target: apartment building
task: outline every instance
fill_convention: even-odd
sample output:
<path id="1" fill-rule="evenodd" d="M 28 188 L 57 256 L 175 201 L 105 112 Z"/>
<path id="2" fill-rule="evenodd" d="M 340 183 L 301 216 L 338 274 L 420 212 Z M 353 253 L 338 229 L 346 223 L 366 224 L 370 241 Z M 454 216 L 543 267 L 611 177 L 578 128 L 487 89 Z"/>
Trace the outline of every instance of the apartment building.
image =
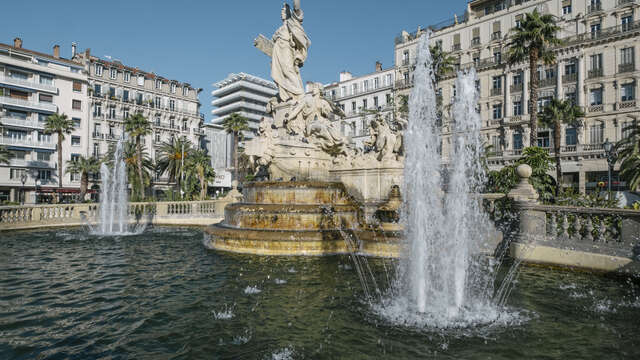
<path id="1" fill-rule="evenodd" d="M 160 158 L 159 147 L 163 142 L 172 142 L 175 138 L 186 137 L 194 146 L 199 147 L 204 133 L 202 129 L 204 121 L 204 115 L 200 113 L 200 104 L 198 96 L 202 89 L 197 89 L 188 83 L 170 79 L 151 72 L 144 71 L 138 68 L 124 65 L 121 61 L 101 58 L 91 55 L 89 48 L 83 52 L 76 52 L 74 44 L 73 60 L 82 64 L 87 74 L 88 80 L 89 115 L 90 129 L 87 133 L 89 140 L 88 148 L 90 155 L 100 157 L 106 154 L 110 146 L 123 137 L 124 131 L 124 120 L 130 115 L 141 112 L 152 124 L 152 133 L 143 139 L 145 150 L 154 163 Z M 154 190 L 168 188 L 170 184 L 167 175 L 155 177 Z"/>
<path id="2" fill-rule="evenodd" d="M 266 80 L 259 77 L 244 73 L 231 73 L 225 79 L 213 84 L 216 89 L 211 93 L 214 98 L 211 103 L 215 108 L 211 111 L 214 117 L 211 123 L 221 125 L 227 117 L 233 113 L 238 113 L 249 119 L 249 131 L 244 132 L 244 139 L 248 140 L 253 138 L 256 131 L 262 118 L 271 118 L 271 115 L 266 113 L 266 106 L 270 99 L 276 96 L 278 92 L 276 85 L 271 81 Z"/>
<path id="3" fill-rule="evenodd" d="M 362 149 L 364 141 L 369 138 L 369 124 L 375 115 L 371 111 L 378 111 L 384 118 L 391 118 L 393 114 L 393 100 L 395 68 L 383 69 L 381 62 L 376 62 L 375 72 L 361 76 L 355 77 L 350 72 L 340 72 L 339 81 L 324 86 L 324 96 L 336 102 L 345 113 L 345 118 L 340 120 L 339 127 L 343 135 L 351 138 L 354 145 Z"/>
<path id="4" fill-rule="evenodd" d="M 70 174 L 65 171 L 67 162 L 80 155 L 87 156 L 89 137 L 89 125 L 87 93 L 87 79 L 82 64 L 60 57 L 60 46 L 54 45 L 51 55 L 25 49 L 21 38 L 15 38 L 13 45 L 0 44 L 0 145 L 5 146 L 11 151 L 12 156 L 8 165 L 0 164 L 0 201 L 7 201 L 31 203 L 51 202 L 54 192 L 61 192 L 63 200 L 79 192 L 80 180 L 79 174 Z M 47 117 L 56 112 L 67 115 L 74 123 L 74 129 L 63 141 L 63 163 L 58 165 L 57 144 L 57 134 L 44 134 L 44 124 Z M 63 189 L 58 189 L 58 166 L 63 168 Z"/>
<path id="5" fill-rule="evenodd" d="M 231 187 L 231 182 L 232 174 L 230 170 L 233 166 L 233 160 L 232 156 L 233 146 L 233 140 L 221 125 L 207 123 L 203 125 L 204 135 L 200 146 L 207 151 L 211 158 L 211 164 L 216 174 L 214 183 L 210 185 L 211 191 L 219 190 Z"/>
<path id="6" fill-rule="evenodd" d="M 460 69 L 476 68 L 478 76 L 477 87 L 480 94 L 479 109 L 483 123 L 482 132 L 487 144 L 493 145 L 494 154 L 490 158 L 490 168 L 497 169 L 516 160 L 520 155 L 523 147 L 529 146 L 528 118 L 531 110 L 528 106 L 529 69 L 526 63 L 509 66 L 505 63 L 509 30 L 518 26 L 525 13 L 535 10 L 555 16 L 561 29 L 558 35 L 565 43 L 556 49 L 557 64 L 550 66 L 538 66 L 538 76 L 540 80 L 538 109 L 553 98 L 572 99 L 587 112 L 583 126 L 578 128 L 562 127 L 561 156 L 564 183 L 577 188 L 582 192 L 595 190 L 597 181 L 607 181 L 607 164 L 602 144 L 607 140 L 614 143 L 626 135 L 624 128 L 639 117 L 637 98 L 640 72 L 636 61 L 640 47 L 640 0 L 475 0 L 469 2 L 464 14 L 442 23 L 430 26 L 432 32 L 431 45 L 438 43 L 456 59 Z M 399 94 L 408 93 L 412 85 L 412 68 L 414 64 L 417 38 L 424 30 L 420 29 L 412 33 L 404 31 L 395 40 L 396 81 L 395 88 Z M 455 74 L 450 74 L 438 83 L 438 94 L 446 105 L 455 95 Z M 538 146 L 548 148 L 553 156 L 553 129 L 538 128 Z M 450 114 L 445 113 L 443 119 L 443 158 L 446 163 L 448 154 Z M 618 165 L 614 172 L 613 189 L 624 189 L 624 183 L 617 180 Z"/>

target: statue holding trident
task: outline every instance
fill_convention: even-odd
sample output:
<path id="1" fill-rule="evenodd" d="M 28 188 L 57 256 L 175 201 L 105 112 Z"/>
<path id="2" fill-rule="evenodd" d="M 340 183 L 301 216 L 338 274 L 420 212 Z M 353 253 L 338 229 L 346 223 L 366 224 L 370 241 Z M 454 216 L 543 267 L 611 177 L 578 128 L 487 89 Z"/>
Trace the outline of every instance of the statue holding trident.
<path id="1" fill-rule="evenodd" d="M 302 26 L 304 14 L 300 6 L 300 0 L 294 0 L 293 10 L 287 3 L 284 3 L 281 12 L 282 26 L 276 30 L 271 40 L 260 34 L 254 41 L 254 45 L 272 59 L 271 64 L 271 76 L 278 87 L 280 102 L 286 102 L 299 99 L 305 93 L 301 77 L 300 70 L 306 60 L 309 47 L 311 43 Z"/>

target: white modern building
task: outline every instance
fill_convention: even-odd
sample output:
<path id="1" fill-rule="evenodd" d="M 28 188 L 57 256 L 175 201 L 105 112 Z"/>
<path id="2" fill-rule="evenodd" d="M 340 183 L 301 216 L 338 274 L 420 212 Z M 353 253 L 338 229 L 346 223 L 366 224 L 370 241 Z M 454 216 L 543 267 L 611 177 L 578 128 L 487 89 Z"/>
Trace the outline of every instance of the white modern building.
<path id="1" fill-rule="evenodd" d="M 339 81 L 324 86 L 324 96 L 334 101 L 341 107 L 345 114 L 345 118 L 340 120 L 340 128 L 343 135 L 351 138 L 356 147 L 363 148 L 363 141 L 369 138 L 369 124 L 375 115 L 371 111 L 377 111 L 384 117 L 390 119 L 393 115 L 394 84 L 395 68 L 383 69 L 381 62 L 376 62 L 375 72 L 356 77 L 348 72 L 341 72 Z"/>
<path id="2" fill-rule="evenodd" d="M 87 95 L 87 77 L 82 64 L 60 57 L 60 46 L 55 45 L 51 54 L 46 54 L 23 48 L 23 41 L 17 37 L 12 45 L 0 44 L 0 145 L 10 149 L 12 156 L 9 164 L 0 164 L 0 202 L 7 201 L 31 203 L 52 201 L 54 191 L 65 194 L 62 199 L 79 192 L 79 174 L 66 173 L 67 162 L 80 155 L 87 156 L 90 133 L 89 118 L 89 107 Z M 57 134 L 44 134 L 44 124 L 47 117 L 56 112 L 67 115 L 74 123 L 74 130 L 62 141 L 63 163 L 58 165 L 57 146 Z M 58 188 L 58 167 L 63 167 L 63 189 Z"/>
<path id="3" fill-rule="evenodd" d="M 214 183 L 209 185 L 215 192 L 215 188 L 230 188 L 231 184 L 233 161 L 232 155 L 233 147 L 233 140 L 221 125 L 206 123 L 203 127 L 204 135 L 201 142 L 201 147 L 207 151 L 211 158 L 211 164 L 215 171 L 216 175 Z"/>
<path id="4" fill-rule="evenodd" d="M 594 190 L 598 181 L 607 181 L 607 164 L 603 148 L 604 141 L 616 142 L 626 135 L 624 128 L 640 117 L 637 99 L 640 73 L 636 60 L 640 54 L 640 0 L 473 0 L 468 3 L 466 11 L 453 19 L 428 27 L 433 30 L 432 45 L 438 43 L 457 60 L 459 68 L 475 67 L 478 75 L 479 103 L 486 143 L 493 145 L 495 153 L 489 160 L 491 168 L 497 169 L 518 159 L 523 147 L 529 146 L 529 75 L 528 62 L 509 66 L 505 63 L 509 30 L 518 26 L 526 14 L 534 10 L 555 16 L 561 29 L 558 35 L 565 44 L 556 48 L 557 64 L 550 66 L 538 65 L 539 89 L 539 108 L 554 98 L 571 99 L 586 111 L 585 123 L 581 128 L 563 127 L 561 138 L 561 155 L 564 183 L 577 188 L 582 192 Z M 395 40 L 396 88 L 397 94 L 407 94 L 412 86 L 412 70 L 415 62 L 417 38 L 424 31 L 419 29 L 412 33 L 404 31 Z M 438 83 L 438 91 L 445 105 L 455 96 L 455 74 L 449 74 Z M 553 154 L 553 129 L 538 128 L 537 145 L 546 148 Z M 446 162 L 450 138 L 449 125 L 450 115 L 445 112 L 443 120 L 443 157 Z M 623 188 L 623 184 L 616 181 L 618 167 L 614 173 L 613 186 Z"/>
<path id="5" fill-rule="evenodd" d="M 255 133 L 262 118 L 271 118 L 270 114 L 266 114 L 266 106 L 270 99 L 276 96 L 278 92 L 276 85 L 272 82 L 259 77 L 243 73 L 231 73 L 226 79 L 212 84 L 216 89 L 211 92 L 214 98 L 211 103 L 215 108 L 211 111 L 213 115 L 212 124 L 222 125 L 224 119 L 233 113 L 238 113 L 249 119 L 249 124 L 250 130 L 244 133 L 245 141 L 253 138 Z"/>

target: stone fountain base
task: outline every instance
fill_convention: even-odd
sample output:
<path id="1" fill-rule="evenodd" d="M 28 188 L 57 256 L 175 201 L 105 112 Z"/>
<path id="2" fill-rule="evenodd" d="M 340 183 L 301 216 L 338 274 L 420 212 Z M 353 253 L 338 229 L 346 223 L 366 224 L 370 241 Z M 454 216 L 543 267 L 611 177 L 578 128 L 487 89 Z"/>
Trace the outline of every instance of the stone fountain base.
<path id="1" fill-rule="evenodd" d="M 210 236 L 207 241 L 210 248 L 219 250 L 260 255 L 299 255 L 316 256 L 351 253 L 355 252 L 373 256 L 398 257 L 400 232 L 395 229 L 387 229 L 365 225 L 363 209 L 348 193 L 342 183 L 313 181 L 293 181 L 291 182 L 258 182 L 245 184 L 244 190 L 244 202 L 227 205 L 225 209 L 225 219 L 221 223 L 208 227 L 205 232 Z"/>

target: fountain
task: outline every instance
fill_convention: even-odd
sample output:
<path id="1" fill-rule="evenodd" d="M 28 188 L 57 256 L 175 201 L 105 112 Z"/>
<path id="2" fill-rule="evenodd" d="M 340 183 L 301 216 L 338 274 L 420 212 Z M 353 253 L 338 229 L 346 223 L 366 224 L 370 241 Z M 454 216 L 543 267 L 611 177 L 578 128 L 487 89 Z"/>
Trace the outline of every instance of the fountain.
<path id="1" fill-rule="evenodd" d="M 102 192 L 100 197 L 99 216 L 99 223 L 92 227 L 92 233 L 98 235 L 125 235 L 136 234 L 144 231 L 144 226 L 138 225 L 132 230 L 129 224 L 129 218 L 128 209 L 129 207 L 126 165 L 123 159 L 123 141 L 121 138 L 116 145 L 113 157 L 113 164 L 110 168 L 104 161 L 101 165 Z"/>
<path id="2" fill-rule="evenodd" d="M 397 275 L 388 295 L 376 309 L 393 322 L 438 328 L 461 327 L 494 321 L 501 315 L 493 301 L 493 284 L 498 263 L 480 255 L 487 242 L 491 242 L 495 232 L 475 195 L 485 176 L 480 158 L 483 148 L 480 132 L 481 120 L 475 109 L 478 97 L 475 87 L 476 72 L 459 73 L 456 83 L 457 93 L 453 107 L 452 134 L 452 148 L 450 152 L 447 183 L 442 176 L 441 136 L 437 122 L 436 104 L 428 36 L 424 34 L 419 41 L 414 86 L 409 99 L 410 116 L 405 138 L 406 153 L 404 190 L 408 195 L 404 199 L 402 220 L 406 239 L 402 261 L 398 264 Z"/>

